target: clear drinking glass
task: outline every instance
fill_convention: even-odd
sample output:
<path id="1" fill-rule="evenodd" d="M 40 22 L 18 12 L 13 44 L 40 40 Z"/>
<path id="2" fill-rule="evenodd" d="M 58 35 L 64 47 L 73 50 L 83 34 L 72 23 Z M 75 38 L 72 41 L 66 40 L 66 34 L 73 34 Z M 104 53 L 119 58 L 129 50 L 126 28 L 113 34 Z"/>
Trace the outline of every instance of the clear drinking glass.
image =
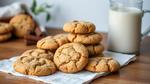
<path id="1" fill-rule="evenodd" d="M 143 5 L 143 0 L 108 0 L 110 1 L 109 16 L 109 24 L 108 41 L 108 50 L 114 51 L 116 52 L 127 53 L 138 54 L 140 49 L 140 47 L 141 37 L 147 35 L 150 31 L 150 25 L 141 35 L 141 30 L 142 18 L 145 13 L 150 13 L 150 11 L 148 10 L 144 10 L 142 9 Z"/>

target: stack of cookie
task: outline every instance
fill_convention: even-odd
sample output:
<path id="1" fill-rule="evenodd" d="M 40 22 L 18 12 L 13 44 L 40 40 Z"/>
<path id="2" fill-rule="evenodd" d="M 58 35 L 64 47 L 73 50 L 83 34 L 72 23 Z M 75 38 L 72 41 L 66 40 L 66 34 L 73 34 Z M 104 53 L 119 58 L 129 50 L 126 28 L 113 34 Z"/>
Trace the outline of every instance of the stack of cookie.
<path id="1" fill-rule="evenodd" d="M 102 38 L 101 34 L 97 33 L 95 33 L 95 26 L 93 23 L 82 21 L 72 21 L 74 22 L 69 22 L 64 25 L 64 31 L 69 32 L 71 33 L 69 34 L 58 34 L 54 36 L 48 36 L 38 41 L 36 46 L 37 46 L 38 49 L 33 49 L 25 51 L 15 62 L 13 67 L 17 72 L 29 75 L 43 76 L 51 74 L 53 74 L 57 69 L 65 73 L 75 73 L 80 71 L 84 69 L 88 71 L 95 72 L 113 72 L 119 70 L 120 66 L 118 62 L 110 57 L 101 57 L 103 56 L 102 53 L 104 49 L 104 48 L 100 43 L 102 39 Z M 71 43 L 68 42 L 70 41 Z"/>
<path id="2" fill-rule="evenodd" d="M 0 23 L 0 42 L 2 42 L 8 40 L 10 37 L 11 39 L 12 34 L 13 33 L 11 33 L 13 29 L 12 25 L 11 25 L 7 23 Z"/>
<path id="3" fill-rule="evenodd" d="M 68 36 L 68 40 L 71 42 L 77 42 L 82 44 L 85 45 L 89 53 L 89 55 L 90 57 L 95 56 L 102 56 L 102 53 L 104 50 L 103 44 L 102 46 L 100 43 L 102 39 L 102 35 L 98 33 L 95 32 L 96 27 L 95 26 L 93 23 L 84 21 L 72 21 L 70 22 L 69 22 L 65 24 L 64 25 L 63 29 L 65 32 L 69 32 L 70 34 Z"/>

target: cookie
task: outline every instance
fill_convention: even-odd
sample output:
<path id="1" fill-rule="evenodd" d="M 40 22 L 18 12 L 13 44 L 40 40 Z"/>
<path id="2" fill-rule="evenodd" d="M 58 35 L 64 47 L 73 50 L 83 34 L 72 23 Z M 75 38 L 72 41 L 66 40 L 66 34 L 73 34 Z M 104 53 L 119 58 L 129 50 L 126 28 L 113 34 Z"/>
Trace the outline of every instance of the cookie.
<path id="1" fill-rule="evenodd" d="M 74 73 L 82 70 L 86 65 L 88 61 L 88 52 L 85 46 L 79 43 L 69 43 L 65 44 L 59 47 L 56 51 L 54 55 L 54 62 L 59 70 L 63 72 L 70 73 Z"/>
<path id="2" fill-rule="evenodd" d="M 95 25 L 93 23 L 85 21 L 75 21 L 77 20 L 69 22 L 68 22 L 64 24 L 63 29 L 65 32 L 76 33 L 80 34 L 91 33 L 95 31 Z"/>
<path id="3" fill-rule="evenodd" d="M 95 44 L 99 44 L 102 39 L 102 35 L 98 33 L 82 34 L 74 34 L 70 33 L 68 36 L 68 40 L 72 42 L 78 42 L 84 44 L 89 44 L 94 45 Z"/>
<path id="4" fill-rule="evenodd" d="M 11 39 L 12 34 L 11 33 L 7 33 L 5 34 L 1 34 L 0 37 L 0 42 L 2 42 L 8 40 L 10 37 Z"/>
<path id="5" fill-rule="evenodd" d="M 9 33 L 13 30 L 13 26 L 7 23 L 1 23 L 0 21 L 0 34 L 4 34 Z"/>
<path id="6" fill-rule="evenodd" d="M 115 71 L 119 70 L 120 66 L 120 65 L 117 61 L 110 57 L 92 57 L 94 58 L 89 58 L 89 61 L 86 67 L 84 68 L 87 70 L 93 72 L 115 72 Z"/>
<path id="7" fill-rule="evenodd" d="M 54 36 L 48 36 L 42 39 L 37 42 L 37 48 L 46 49 L 53 51 L 55 50 L 60 46 L 64 44 L 69 42 L 67 38 L 67 34 L 58 34 Z"/>
<path id="8" fill-rule="evenodd" d="M 10 25 L 11 23 L 14 27 L 14 33 L 16 36 L 21 38 L 24 37 L 24 36 L 27 32 L 29 30 L 34 30 L 35 28 L 35 24 L 32 18 L 28 15 L 22 14 L 21 14 L 14 16 L 10 21 Z"/>
<path id="9" fill-rule="evenodd" d="M 54 74 L 52 73 L 56 72 L 56 67 L 55 65 L 51 60 L 44 57 L 36 56 L 21 56 L 14 62 L 13 67 L 16 72 L 17 72 L 28 75 L 41 76 L 45 76 L 50 74 Z"/>
<path id="10" fill-rule="evenodd" d="M 104 49 L 103 45 L 99 44 L 97 45 L 87 45 L 86 47 L 89 53 L 89 55 L 96 55 L 101 53 L 105 50 Z"/>
<path id="11" fill-rule="evenodd" d="M 48 50 L 38 49 L 30 49 L 32 50 L 28 50 L 24 52 L 21 56 L 28 56 L 37 57 L 46 58 L 52 60 L 53 60 L 53 58 L 54 54 Z"/>

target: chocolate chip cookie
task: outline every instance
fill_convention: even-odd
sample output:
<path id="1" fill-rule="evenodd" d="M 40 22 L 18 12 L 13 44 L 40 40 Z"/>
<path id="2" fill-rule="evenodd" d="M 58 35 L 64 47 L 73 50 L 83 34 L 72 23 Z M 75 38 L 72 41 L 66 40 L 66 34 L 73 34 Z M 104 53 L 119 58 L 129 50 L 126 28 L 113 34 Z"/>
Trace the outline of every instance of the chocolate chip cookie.
<path id="1" fill-rule="evenodd" d="M 32 18 L 28 15 L 22 14 L 21 14 L 14 16 L 10 21 L 10 25 L 11 23 L 14 27 L 14 34 L 18 37 L 24 37 L 24 36 L 27 32 L 29 30 L 34 30 L 35 28 L 35 24 Z"/>

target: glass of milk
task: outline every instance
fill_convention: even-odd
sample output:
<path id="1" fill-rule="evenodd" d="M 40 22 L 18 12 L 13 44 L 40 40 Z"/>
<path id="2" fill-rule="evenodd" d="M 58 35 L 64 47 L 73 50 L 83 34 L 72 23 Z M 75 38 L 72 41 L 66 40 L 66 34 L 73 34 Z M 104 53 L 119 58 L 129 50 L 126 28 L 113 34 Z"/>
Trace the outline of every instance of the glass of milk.
<path id="1" fill-rule="evenodd" d="M 150 13 L 150 11 L 146 10 L 142 10 L 143 0 L 110 0 L 109 17 L 109 24 L 108 41 L 108 50 L 117 52 L 133 54 L 139 54 L 140 47 L 141 37 L 149 33 L 150 31 L 150 25 L 142 35 L 141 32 L 141 28 L 142 18 L 144 13 Z"/>

